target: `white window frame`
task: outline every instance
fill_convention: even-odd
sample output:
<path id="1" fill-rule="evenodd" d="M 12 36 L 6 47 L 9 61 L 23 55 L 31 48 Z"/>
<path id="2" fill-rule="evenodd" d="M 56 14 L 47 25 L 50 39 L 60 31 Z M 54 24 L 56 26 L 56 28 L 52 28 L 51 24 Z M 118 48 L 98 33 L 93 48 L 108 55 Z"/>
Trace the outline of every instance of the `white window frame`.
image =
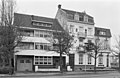
<path id="1" fill-rule="evenodd" d="M 42 43 L 35 43 L 35 50 L 36 49 L 39 50 L 49 50 L 50 44 Z M 47 49 L 45 49 L 45 46 L 47 46 Z M 43 49 L 40 47 L 43 46 Z M 38 49 L 36 47 L 37 45 L 38 47 Z"/>
<path id="2" fill-rule="evenodd" d="M 92 30 L 93 32 L 92 28 L 88 28 L 88 33 L 87 33 L 90 37 L 92 34 Z"/>
<path id="3" fill-rule="evenodd" d="M 74 25 L 70 25 L 70 32 L 73 33 L 74 33 Z"/>
<path id="4" fill-rule="evenodd" d="M 99 55 L 98 63 L 99 65 L 103 65 L 103 55 L 101 55 L 100 57 Z"/>
<path id="5" fill-rule="evenodd" d="M 92 58 L 89 54 L 88 57 L 88 64 L 92 64 Z"/>
<path id="6" fill-rule="evenodd" d="M 83 64 L 83 54 L 79 54 L 79 64 Z"/>
<path id="7" fill-rule="evenodd" d="M 53 57 L 51 56 L 35 56 L 34 59 L 34 64 L 36 65 L 53 65 Z M 38 57 L 38 58 L 37 59 L 37 57 Z M 46 58 L 45 59 L 45 57 L 46 57 Z M 40 64 L 40 63 L 41 63 L 42 64 Z"/>

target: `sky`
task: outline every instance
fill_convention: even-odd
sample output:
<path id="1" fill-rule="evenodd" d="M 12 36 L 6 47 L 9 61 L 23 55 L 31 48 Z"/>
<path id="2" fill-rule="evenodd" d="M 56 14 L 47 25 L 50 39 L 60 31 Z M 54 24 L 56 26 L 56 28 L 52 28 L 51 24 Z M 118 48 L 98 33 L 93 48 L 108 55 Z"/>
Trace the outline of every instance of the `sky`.
<path id="1" fill-rule="evenodd" d="M 85 11 L 87 14 L 92 16 L 93 18 L 94 16 L 95 26 L 105 28 L 109 28 L 111 30 L 112 36 L 112 40 L 111 42 L 113 46 L 115 42 L 115 36 L 118 37 L 116 36 L 120 35 L 120 0 L 16 0 L 16 12 L 26 14 L 41 16 L 46 17 L 55 18 L 56 12 L 57 14 L 58 6 L 60 3 L 62 6 L 62 8 L 72 10 L 81 12 Z"/>

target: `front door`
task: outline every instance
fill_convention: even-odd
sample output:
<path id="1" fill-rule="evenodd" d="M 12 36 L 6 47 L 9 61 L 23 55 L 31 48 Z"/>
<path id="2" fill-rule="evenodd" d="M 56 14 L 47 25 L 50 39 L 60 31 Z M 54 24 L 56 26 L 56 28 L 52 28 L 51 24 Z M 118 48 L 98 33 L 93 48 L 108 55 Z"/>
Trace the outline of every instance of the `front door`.
<path id="1" fill-rule="evenodd" d="M 32 58 L 26 58 L 28 57 L 24 58 L 26 57 L 22 58 L 18 58 L 17 63 L 17 71 L 32 71 Z"/>

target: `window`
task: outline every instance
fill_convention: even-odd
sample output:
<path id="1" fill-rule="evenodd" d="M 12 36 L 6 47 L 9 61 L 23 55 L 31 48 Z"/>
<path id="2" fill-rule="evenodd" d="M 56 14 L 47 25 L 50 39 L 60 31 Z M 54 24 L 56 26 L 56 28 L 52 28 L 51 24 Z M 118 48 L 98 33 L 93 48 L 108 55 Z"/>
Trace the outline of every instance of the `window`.
<path id="1" fill-rule="evenodd" d="M 35 49 L 44 50 L 49 50 L 49 46 L 50 48 L 49 44 L 37 43 L 35 43 Z"/>
<path id="2" fill-rule="evenodd" d="M 81 14 L 79 17 L 79 21 L 83 21 L 83 16 Z"/>
<path id="3" fill-rule="evenodd" d="M 35 31 L 35 37 L 42 37 L 46 38 L 49 37 L 50 38 L 52 33 L 44 31 Z"/>
<path id="4" fill-rule="evenodd" d="M 72 25 L 70 25 L 70 32 L 72 32 L 73 34 L 74 30 L 74 26 Z"/>
<path id="5" fill-rule="evenodd" d="M 92 28 L 88 28 L 88 35 L 92 35 Z"/>
<path id="6" fill-rule="evenodd" d="M 92 58 L 89 54 L 88 56 L 88 64 L 91 64 L 92 60 Z"/>
<path id="7" fill-rule="evenodd" d="M 31 63 L 31 61 L 30 60 L 26 60 L 26 63 Z"/>
<path id="8" fill-rule="evenodd" d="M 74 20 L 74 15 L 72 14 L 68 14 L 68 19 Z"/>
<path id="9" fill-rule="evenodd" d="M 24 60 L 20 60 L 20 63 L 24 63 Z"/>
<path id="10" fill-rule="evenodd" d="M 41 50 L 44 50 L 43 46 L 45 45 L 41 44 L 40 47 Z"/>
<path id="11" fill-rule="evenodd" d="M 76 32 L 78 32 L 78 29 L 76 27 Z"/>
<path id="12" fill-rule="evenodd" d="M 99 60 L 98 61 L 99 65 L 103 64 L 103 55 L 99 55 Z"/>
<path id="13" fill-rule="evenodd" d="M 104 42 L 104 49 L 108 49 L 109 47 L 108 41 L 107 38 Z"/>
<path id="14" fill-rule="evenodd" d="M 24 36 L 32 36 L 30 37 L 34 36 L 34 31 L 32 30 L 24 30 L 22 31 Z"/>
<path id="15" fill-rule="evenodd" d="M 88 18 L 88 22 L 90 23 L 94 23 L 93 19 L 92 18 Z"/>
<path id="16" fill-rule="evenodd" d="M 79 28 L 79 32 L 83 32 L 83 27 L 80 26 Z"/>
<path id="17" fill-rule="evenodd" d="M 36 20 L 32 21 L 32 25 L 38 26 L 51 27 L 52 25 L 52 23 L 46 23 L 38 21 L 34 21 Z"/>
<path id="18" fill-rule="evenodd" d="M 79 54 L 79 64 L 83 64 L 83 54 Z"/>
<path id="19" fill-rule="evenodd" d="M 85 20 L 83 21 L 88 22 L 88 18 L 85 14 L 84 19 Z"/>
<path id="20" fill-rule="evenodd" d="M 101 32 L 100 30 L 99 35 L 106 35 L 106 32 L 102 31 Z"/>
<path id="21" fill-rule="evenodd" d="M 18 47 L 21 49 L 34 49 L 34 44 L 33 43 L 29 43 L 25 42 L 23 43 L 19 43 Z"/>
<path id="22" fill-rule="evenodd" d="M 38 65 L 52 65 L 53 64 L 52 60 L 53 62 L 53 58 L 49 56 L 35 56 L 35 64 Z"/>

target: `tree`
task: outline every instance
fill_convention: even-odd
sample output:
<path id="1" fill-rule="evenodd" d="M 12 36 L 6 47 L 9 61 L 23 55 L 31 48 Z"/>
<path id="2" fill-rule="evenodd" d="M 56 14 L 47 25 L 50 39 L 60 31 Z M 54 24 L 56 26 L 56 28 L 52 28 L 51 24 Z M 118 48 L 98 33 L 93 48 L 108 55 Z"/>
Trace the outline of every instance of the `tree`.
<path id="1" fill-rule="evenodd" d="M 0 14 L 0 55 L 4 57 L 3 60 L 8 60 L 9 66 L 9 74 L 13 74 L 12 71 L 13 73 L 12 68 L 12 61 L 13 63 L 12 59 L 14 58 L 15 49 L 20 41 L 22 40 L 22 34 L 23 33 L 19 32 L 20 27 L 19 29 L 19 26 L 17 26 L 13 25 L 14 19 L 15 3 L 15 1 L 13 0 L 3 0 L 1 1 Z"/>
<path id="2" fill-rule="evenodd" d="M 96 73 L 96 65 L 97 59 L 102 52 L 103 49 L 104 51 L 104 45 L 103 47 L 104 41 L 100 41 L 100 39 L 95 39 L 95 42 L 94 43 L 90 42 L 89 41 L 86 45 L 87 54 L 92 57 L 94 58 L 94 70 Z"/>
<path id="3" fill-rule="evenodd" d="M 117 37 L 115 37 L 116 44 L 112 47 L 114 48 L 111 48 L 111 51 L 113 55 L 117 56 L 118 54 L 119 60 L 119 72 L 120 70 L 120 34 L 117 39 Z"/>
<path id="4" fill-rule="evenodd" d="M 57 42 L 53 44 L 54 48 L 56 45 L 58 48 L 57 52 L 60 53 L 60 71 L 62 74 L 63 70 L 62 63 L 63 65 L 62 61 L 63 59 L 62 58 L 62 54 L 67 54 L 68 56 L 70 47 L 72 47 L 72 40 L 73 40 L 71 36 L 66 32 L 64 31 L 65 32 L 60 32 L 56 31 L 55 33 L 54 31 L 54 38 L 56 41 Z"/>

